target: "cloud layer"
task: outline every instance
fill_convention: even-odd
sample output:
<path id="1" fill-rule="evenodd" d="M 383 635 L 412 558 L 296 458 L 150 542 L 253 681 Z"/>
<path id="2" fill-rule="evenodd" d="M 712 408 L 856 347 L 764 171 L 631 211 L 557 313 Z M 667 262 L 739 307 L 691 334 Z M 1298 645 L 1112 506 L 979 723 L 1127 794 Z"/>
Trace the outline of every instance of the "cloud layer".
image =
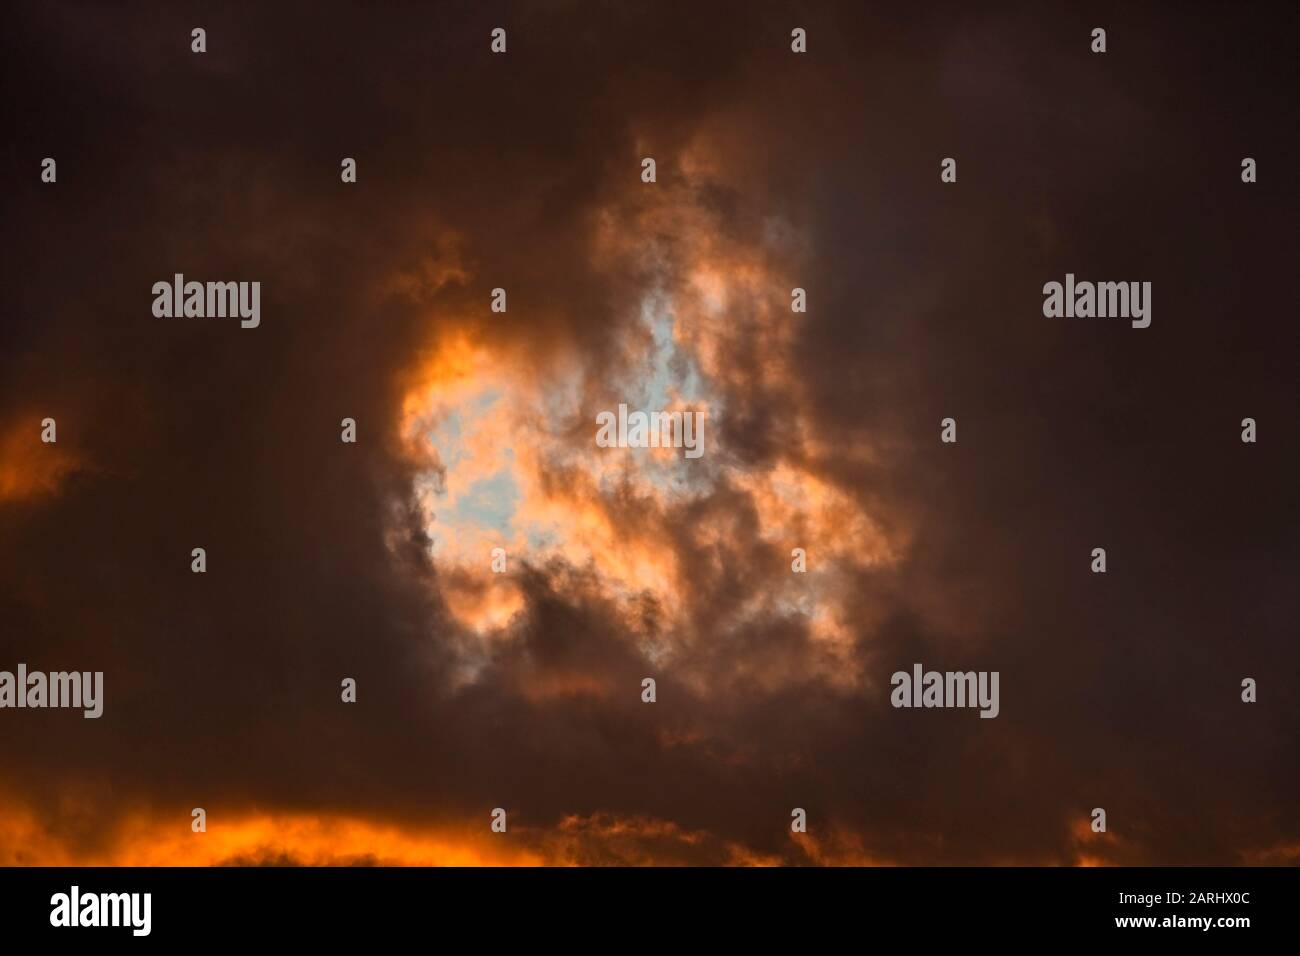
<path id="1" fill-rule="evenodd" d="M 1296 745 L 1297 334 L 1285 285 L 1294 268 L 1295 156 L 1293 8 L 1236 18 L 1213 6 L 1181 17 L 1114 8 L 1104 57 L 1088 53 L 1089 20 L 1022 9 L 873 15 L 850 5 L 552 4 L 375 10 L 344 4 L 264 8 L 20 6 L 4 32 L 7 315 L 0 328 L 0 666 L 105 671 L 106 716 L 0 710 L 0 863 L 1291 863 L 1298 843 Z M 1001 716 L 890 708 L 889 674 L 919 661 L 931 668 L 1001 672 Z M 1044 319 L 1040 288 L 1066 274 L 1153 282 L 1153 325 Z M 594 415 L 619 404 L 706 412 L 706 455 L 596 448 Z M 261 280 L 263 323 L 153 317 L 149 288 L 177 271 L 201 280 Z M 489 30 L 509 29 L 507 55 L 488 53 Z M 1241 157 L 1259 159 L 1260 183 L 1239 182 Z M 791 27 L 808 29 L 809 54 L 789 53 Z M 1237 440 L 1245 415 L 1261 423 L 1257 445 Z M 188 52 L 192 27 L 208 29 L 208 54 Z M 209 833 L 190 834 L 190 808 L 207 809 Z M 39 183 L 42 157 L 58 159 L 58 184 Z M 488 832 L 493 807 L 508 809 L 508 834 Z M 1259 704 L 1239 701 L 1245 676 L 1260 681 Z M 789 832 L 793 807 L 808 810 L 809 834 Z M 958 158 L 958 183 L 939 183 L 944 156 Z M 938 442 L 945 416 L 958 419 L 958 444 Z M 1108 809 L 1109 834 L 1087 828 L 1095 806 Z M 342 157 L 357 158 L 358 183 L 339 182 Z M 358 680 L 357 704 L 339 702 L 341 678 Z M 341 418 L 357 420 L 358 444 L 339 442 Z M 58 445 L 39 442 L 44 417 L 58 420 Z M 1107 575 L 1087 571 L 1096 546 L 1109 554 Z M 190 573 L 190 549 L 202 546 L 209 571 Z M 807 550 L 808 573 L 791 573 L 791 549 Z M 640 182 L 644 156 L 657 158 L 657 183 Z M 807 289 L 808 312 L 790 312 L 793 287 Z M 642 678 L 657 679 L 657 703 L 640 702 Z M 491 573 L 492 548 L 507 551 L 507 573 Z"/>

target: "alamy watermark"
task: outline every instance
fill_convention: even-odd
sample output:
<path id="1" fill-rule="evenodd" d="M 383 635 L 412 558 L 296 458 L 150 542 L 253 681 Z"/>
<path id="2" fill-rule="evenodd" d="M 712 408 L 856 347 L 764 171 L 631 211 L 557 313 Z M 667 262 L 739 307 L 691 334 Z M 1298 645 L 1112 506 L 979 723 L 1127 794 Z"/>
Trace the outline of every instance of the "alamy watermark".
<path id="1" fill-rule="evenodd" d="M 56 893 L 51 898 L 50 925 L 54 927 L 129 927 L 136 937 L 148 936 L 151 931 L 151 893 L 82 893 L 78 885 L 73 885 L 68 893 Z"/>
<path id="2" fill-rule="evenodd" d="M 1043 286 L 1043 313 L 1045 317 L 1092 318 L 1128 318 L 1133 328 L 1148 328 L 1151 323 L 1151 282 L 1106 282 L 1076 281 L 1073 273 L 1067 273 L 1064 284 L 1051 280 Z"/>
<path id="3" fill-rule="evenodd" d="M 260 281 L 212 282 L 185 281 L 183 274 L 176 273 L 172 282 L 161 280 L 153 284 L 152 291 L 154 295 L 153 314 L 161 318 L 184 317 L 239 317 L 241 328 L 257 328 L 260 323 Z"/>
<path id="4" fill-rule="evenodd" d="M 921 663 L 915 663 L 911 673 L 899 670 L 891 676 L 891 703 L 894 708 L 980 707 L 980 718 L 996 718 L 1000 712 L 999 695 L 999 672 L 980 671 L 952 672 L 924 671 Z"/>
<path id="5" fill-rule="evenodd" d="M 99 718 L 103 712 L 103 672 L 28 672 L 26 663 L 18 663 L 16 673 L 0 670 L 0 708 L 63 708 L 84 709 L 83 717 L 87 719 Z"/>
<path id="6" fill-rule="evenodd" d="M 628 411 L 628 405 L 620 403 L 617 412 L 603 411 L 596 415 L 596 422 L 600 427 L 596 434 L 597 447 L 644 448 L 684 448 L 684 458 L 698 459 L 704 454 L 704 411 L 698 411 Z"/>

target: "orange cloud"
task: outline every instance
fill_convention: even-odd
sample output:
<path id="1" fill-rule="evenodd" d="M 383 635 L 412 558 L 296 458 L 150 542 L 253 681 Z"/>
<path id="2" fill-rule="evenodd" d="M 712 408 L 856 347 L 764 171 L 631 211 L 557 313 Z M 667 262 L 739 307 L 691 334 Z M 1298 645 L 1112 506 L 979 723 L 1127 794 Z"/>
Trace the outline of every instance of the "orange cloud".
<path id="1" fill-rule="evenodd" d="M 581 362 L 582 343 L 550 342 L 545 350 L 519 349 L 516 336 L 491 335 L 482 314 L 439 309 L 428 343 L 404 374 L 401 433 L 408 456 L 423 470 L 413 491 L 425 518 L 442 595 L 452 616 L 486 643 L 500 638 L 526 606 L 517 578 L 489 573 L 491 551 L 502 547 L 512 563 L 543 567 L 562 592 L 564 566 L 581 572 L 583 588 L 594 582 L 600 597 L 636 620 L 635 606 L 651 598 L 665 643 L 655 649 L 663 661 L 690 644 L 701 560 L 718 576 L 754 564 L 759 551 L 780 556 L 732 609 L 723 628 L 743 628 L 755 621 L 794 617 L 806 628 L 816 652 L 796 672 L 850 688 L 862 679 L 850 660 L 860 629 L 871 624 L 850 606 L 849 575 L 897 560 L 909 545 L 904 531 L 877 521 L 851 492 L 818 473 L 817 463 L 832 455 L 872 460 L 872 448 L 828 449 L 816 439 L 815 416 L 791 358 L 805 315 L 790 311 L 790 280 L 774 264 L 805 253 L 790 224 L 769 222 L 756 243 L 739 240 L 690 184 L 659 189 L 656 200 L 613 198 L 593 217 L 591 268 L 599 273 L 643 276 L 638 314 L 615 317 L 612 352 L 590 367 Z M 671 449 L 607 449 L 594 446 L 595 413 L 641 395 L 658 408 L 701 410 L 707 424 L 705 457 L 687 462 Z M 751 464 L 722 445 L 729 403 L 757 400 L 774 412 L 771 460 Z M 455 267 L 437 282 L 406 278 L 393 288 L 436 288 L 473 279 L 457 257 Z M 707 177 L 712 144 L 700 141 L 688 149 L 687 177 Z M 790 573 L 790 550 L 808 550 L 808 574 Z M 736 520 L 737 493 L 747 500 L 757 525 Z M 774 686 L 796 676 L 795 670 L 768 668 Z M 646 249 L 664 235 L 673 237 L 664 249 Z M 648 277 L 636 265 L 657 262 Z M 566 676 L 563 687 L 582 687 Z"/>
<path id="2" fill-rule="evenodd" d="M 0 435 L 0 501 L 14 501 L 56 494 L 66 479 L 78 469 L 78 462 L 75 456 L 65 451 L 56 443 L 47 444 L 41 441 L 41 417 L 28 415 L 17 419 Z"/>
<path id="3" fill-rule="evenodd" d="M 489 833 L 485 821 L 480 834 L 472 835 L 468 827 L 443 829 L 402 826 L 331 813 L 251 812 L 224 819 L 216 812 L 209 816 L 207 833 L 192 833 L 188 811 L 181 810 L 165 820 L 157 816 L 136 816 L 122 820 L 100 844 L 89 848 L 74 845 L 44 824 L 36 815 L 19 807 L 6 807 L 0 822 L 0 866 L 185 866 L 290 864 L 299 865 L 482 866 L 541 865 L 545 859 L 517 841 Z"/>
<path id="4" fill-rule="evenodd" d="M 27 807 L 9 804 L 0 817 L 0 866 L 212 866 L 216 865 L 387 866 L 451 866 L 712 865 L 763 866 L 810 863 L 822 865 L 872 865 L 877 862 L 862 850 L 859 839 L 840 833 L 819 840 L 805 834 L 793 835 L 781 853 L 764 852 L 659 818 L 602 813 L 566 816 L 550 829 L 511 824 L 505 834 L 490 833 L 487 814 L 474 824 L 426 826 L 379 821 L 338 813 L 248 811 L 226 817 L 217 812 L 209 816 L 207 832 L 192 833 L 189 814 L 184 809 L 166 817 L 141 814 L 122 820 L 91 846 L 78 846 L 63 833 L 57 833 Z"/>

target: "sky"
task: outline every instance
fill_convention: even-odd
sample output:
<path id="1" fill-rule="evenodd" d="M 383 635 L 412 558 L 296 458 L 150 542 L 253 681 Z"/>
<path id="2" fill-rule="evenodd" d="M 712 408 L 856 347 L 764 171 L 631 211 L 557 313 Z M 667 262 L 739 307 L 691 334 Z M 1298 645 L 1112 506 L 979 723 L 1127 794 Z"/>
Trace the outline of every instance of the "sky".
<path id="1" fill-rule="evenodd" d="M 0 865 L 269 863 L 434 865 L 1291 864 L 1300 860 L 1299 470 L 1295 308 L 1297 16 L 1295 5 L 1131 5 L 755 3 L 102 4 L 11 4 L 0 32 L 5 127 L 0 338 L 0 670 L 103 671 L 104 716 L 51 709 L 0 709 Z M 1152 282 L 1152 324 L 1044 317 L 1043 285 L 1065 278 Z M 924 668 L 1000 673 L 1000 713 L 891 707 L 891 674 Z M 619 407 L 703 412 L 705 453 L 596 446 L 596 415 Z M 179 273 L 199 281 L 260 281 L 261 322 L 154 315 L 152 285 Z M 490 52 L 492 28 L 507 30 L 507 52 Z M 1242 158 L 1257 160 L 1258 182 L 1242 183 Z"/>

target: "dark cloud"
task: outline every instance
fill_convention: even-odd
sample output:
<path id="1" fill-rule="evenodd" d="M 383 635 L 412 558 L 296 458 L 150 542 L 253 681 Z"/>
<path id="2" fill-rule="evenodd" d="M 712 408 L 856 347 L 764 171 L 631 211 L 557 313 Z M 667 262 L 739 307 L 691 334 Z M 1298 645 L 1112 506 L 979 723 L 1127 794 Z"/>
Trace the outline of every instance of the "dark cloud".
<path id="1" fill-rule="evenodd" d="M 0 328 L 0 668 L 104 670 L 109 700 L 103 720 L 39 711 L 2 712 L 0 801 L 25 808 L 75 857 L 103 852 L 136 813 L 185 825 L 193 805 L 226 815 L 347 816 L 400 827 L 465 826 L 506 805 L 527 851 L 552 862 L 1069 862 L 1232 863 L 1297 843 L 1295 579 L 1298 560 L 1296 330 L 1287 285 L 1295 266 L 1295 8 L 1043 12 L 1030 7 L 873 15 L 854 5 L 474 5 L 102 6 L 18 5 L 3 30 L 6 315 Z M 438 465 L 412 456 L 405 415 L 422 373 L 453 331 L 481 344 L 520 382 L 560 382 L 600 409 L 645 368 L 640 308 L 656 290 L 685 303 L 703 268 L 727 277 L 723 316 L 684 319 L 719 408 L 715 450 L 693 472 L 709 489 L 691 500 L 664 499 L 643 481 L 610 489 L 551 459 L 538 464 L 538 483 L 573 512 L 611 518 L 618 539 L 594 559 L 514 555 L 517 615 L 485 636 L 458 613 L 455 595 L 493 601 L 492 585 L 435 554 L 417 484 Z M 1001 671 L 1002 716 L 889 708 L 888 675 L 917 661 L 938 669 Z M 149 287 L 170 275 L 263 282 L 262 326 L 154 318 Z M 1042 283 L 1065 275 L 1153 282 L 1153 326 L 1042 317 Z M 789 549 L 798 544 L 825 574 L 810 599 L 839 617 L 829 640 L 808 606 L 790 605 Z M 668 555 L 675 586 L 624 594 L 607 565 Z M 286 842 L 231 849 L 230 863 L 316 859 Z M 1106 806 L 1113 834 L 1092 842 L 1078 827 L 1093 806 Z M 60 458 L 33 440 L 45 415 L 58 418 Z M 773 519 L 784 474 L 798 478 L 791 518 Z M 810 810 L 810 839 L 792 842 L 786 822 L 793 806 Z M 786 304 L 792 285 L 809 289 L 810 313 L 797 324 Z M 809 28 L 810 55 L 787 53 L 791 26 Z M 509 55 L 488 55 L 488 30 L 509 28 Z M 0 859 L 21 859 L 14 828 L 0 831 Z M 638 182 L 641 156 L 659 158 L 659 184 Z M 1108 27 L 1110 52 L 1087 53 L 1093 25 Z M 938 443 L 939 419 L 957 417 L 959 444 Z M 341 677 L 359 679 L 360 703 L 339 704 Z M 579 450 L 590 441 L 585 419 L 560 432 Z M 191 27 L 208 28 L 208 54 L 187 52 Z M 485 308 L 495 286 L 510 288 L 506 316 Z M 958 158 L 959 184 L 938 183 L 942 157 Z M 337 441 L 342 416 L 358 419 L 358 445 Z M 1260 680 L 1260 703 L 1239 703 L 1243 676 Z M 1259 159 L 1260 183 L 1239 182 L 1241 157 Z M 358 158 L 359 183 L 338 182 L 341 157 Z M 1109 574 L 1086 572 L 1095 546 L 1108 548 Z M 38 182 L 42 157 L 58 158 L 57 186 Z M 1258 445 L 1237 440 L 1245 415 L 1260 421 Z M 660 681 L 653 708 L 637 697 L 646 674 Z M 208 549 L 208 574 L 189 573 L 194 546 Z M 389 858 L 349 848 L 337 856 L 364 864 Z"/>

